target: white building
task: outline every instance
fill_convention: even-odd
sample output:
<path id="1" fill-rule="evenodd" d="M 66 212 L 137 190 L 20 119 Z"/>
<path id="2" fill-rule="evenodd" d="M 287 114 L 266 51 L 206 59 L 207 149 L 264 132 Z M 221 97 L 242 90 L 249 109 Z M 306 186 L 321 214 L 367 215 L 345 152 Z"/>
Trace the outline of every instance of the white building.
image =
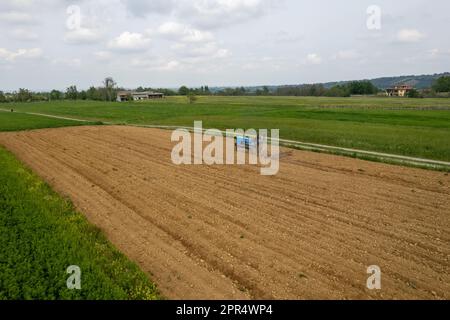
<path id="1" fill-rule="evenodd" d="M 144 92 L 124 91 L 119 91 L 117 95 L 117 101 L 120 102 L 129 101 L 130 99 L 134 101 L 148 100 L 155 99 L 160 99 L 164 98 L 164 94 L 163 93 L 153 92 Z"/>

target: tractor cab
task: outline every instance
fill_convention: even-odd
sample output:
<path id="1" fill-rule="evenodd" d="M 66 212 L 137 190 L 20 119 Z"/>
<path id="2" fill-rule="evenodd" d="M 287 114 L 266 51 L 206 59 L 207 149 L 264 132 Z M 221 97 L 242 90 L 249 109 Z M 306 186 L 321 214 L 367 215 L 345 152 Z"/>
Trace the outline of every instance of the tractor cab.
<path id="1" fill-rule="evenodd" d="M 257 149 L 259 145 L 259 137 L 257 136 L 245 135 L 235 136 L 235 145 L 237 149 L 239 148 L 251 150 L 249 149 Z"/>

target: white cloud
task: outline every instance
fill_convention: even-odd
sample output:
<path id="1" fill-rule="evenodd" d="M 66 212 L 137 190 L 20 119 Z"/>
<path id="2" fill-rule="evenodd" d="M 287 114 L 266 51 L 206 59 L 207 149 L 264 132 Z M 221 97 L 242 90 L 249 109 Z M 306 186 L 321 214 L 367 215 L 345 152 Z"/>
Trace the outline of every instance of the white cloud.
<path id="1" fill-rule="evenodd" d="M 195 44 L 187 44 L 174 50 L 172 56 L 167 57 L 167 53 L 164 55 L 156 55 L 149 57 L 147 54 L 134 57 L 131 61 L 132 66 L 147 70 L 168 71 L 176 71 L 190 69 L 195 70 L 206 65 L 214 64 L 217 59 L 223 59 L 228 57 L 232 54 L 229 50 L 222 48 L 215 42 L 209 42 L 211 43 Z"/>
<path id="2" fill-rule="evenodd" d="M 355 50 L 342 50 L 338 52 L 332 57 L 332 58 L 336 60 L 352 60 L 360 58 L 360 54 Z"/>
<path id="3" fill-rule="evenodd" d="M 425 35 L 419 31 L 415 29 L 403 29 L 398 32 L 397 37 L 398 41 L 405 43 L 414 43 L 418 42 L 423 39 Z"/>
<path id="4" fill-rule="evenodd" d="M 108 47 L 113 50 L 128 52 L 133 52 L 144 51 L 148 49 L 151 40 L 144 35 L 140 33 L 136 33 L 124 32 L 119 36 L 109 42 Z"/>
<path id="5" fill-rule="evenodd" d="M 174 10 L 176 1 L 172 0 L 153 0 L 149 1 L 135 0 L 121 0 L 126 6 L 129 12 L 138 17 L 144 17 L 150 14 L 164 14 L 169 13 Z"/>
<path id="6" fill-rule="evenodd" d="M 159 26 L 155 31 L 151 30 L 147 30 L 147 34 L 160 37 L 167 40 L 176 42 L 170 48 L 176 52 L 179 56 L 192 59 L 208 56 L 210 58 L 225 58 L 231 55 L 229 50 L 220 47 L 214 40 L 214 36 L 211 32 L 200 30 L 191 26 L 171 21 L 172 22 L 167 22 Z"/>
<path id="7" fill-rule="evenodd" d="M 157 34 L 173 39 L 185 42 L 206 42 L 214 40 L 214 37 L 212 33 L 208 31 L 204 31 L 194 28 L 188 25 L 181 24 L 176 22 L 167 22 L 158 27 Z"/>
<path id="8" fill-rule="evenodd" d="M 294 43 L 295 43 L 304 39 L 304 35 L 297 33 L 293 33 L 283 30 L 277 31 L 279 32 L 269 34 L 268 37 L 269 41 L 273 41 L 280 44 L 289 43 L 289 44 Z"/>
<path id="9" fill-rule="evenodd" d="M 209 43 L 197 44 L 193 45 L 193 44 L 186 46 L 180 46 L 176 49 L 174 48 L 177 52 L 180 57 L 191 59 L 201 59 L 205 58 L 210 59 L 222 59 L 231 56 L 230 50 L 221 47 L 215 42 L 207 42 Z"/>
<path id="10" fill-rule="evenodd" d="M 232 55 L 230 51 L 227 49 L 221 49 L 217 50 L 217 51 L 213 57 L 218 58 L 226 58 Z"/>
<path id="11" fill-rule="evenodd" d="M 75 68 L 79 68 L 82 64 L 82 63 L 81 59 L 77 58 L 59 58 L 52 60 L 51 64 L 52 63 L 54 65 L 58 65 L 66 67 Z"/>
<path id="12" fill-rule="evenodd" d="M 441 72 L 450 69 L 450 40 L 431 30 L 445 30 L 450 2 L 441 0 L 440 10 L 430 11 L 425 2 L 417 0 L 413 10 L 406 12 L 399 2 L 392 3 L 385 14 L 403 18 L 383 20 L 383 29 L 376 33 L 361 27 L 361 20 L 365 19 L 365 10 L 346 10 L 331 0 L 324 1 L 330 10 L 323 10 L 325 3 L 293 0 L 45 0 L 0 0 L 1 49 L 0 66 L 13 68 L 16 72 L 0 78 L 3 90 L 23 86 L 38 88 L 49 88 L 59 85 L 66 76 L 65 66 L 80 66 L 80 73 L 74 75 L 80 86 L 88 86 L 95 79 L 104 77 L 105 68 L 125 86 L 139 85 L 148 81 L 148 74 L 136 72 L 131 63 L 133 58 L 140 59 L 154 70 L 175 70 L 167 73 L 161 71 L 154 81 L 161 86 L 170 86 L 182 83 L 195 86 L 196 82 L 236 85 L 236 82 L 250 85 L 254 83 L 292 83 L 367 78 L 385 75 Z M 69 5 L 79 5 L 81 9 L 80 31 L 65 29 L 68 16 L 66 9 Z M 17 49 L 41 47 L 45 54 L 33 63 L 24 60 L 34 54 Z M 52 77 L 28 77 L 31 73 L 39 75 L 47 67 Z M 351 0 L 349 6 L 358 7 L 358 0 Z M 407 64 L 402 61 L 413 58 L 415 63 Z M 242 67 L 253 68 L 254 72 L 246 72 Z M 199 77 L 199 69 L 207 71 Z M 152 33 L 145 32 L 149 28 L 153 29 Z M 87 46 L 69 44 L 91 44 Z M 271 61 L 263 57 L 274 57 Z"/>
<path id="13" fill-rule="evenodd" d="M 150 58 L 146 57 L 148 58 L 135 58 L 131 61 L 131 65 L 142 69 L 150 70 L 167 71 L 178 70 L 182 68 L 181 64 L 178 60 L 172 59 L 155 58 L 155 57 Z"/>
<path id="14" fill-rule="evenodd" d="M 101 32 L 98 30 L 86 28 L 77 28 L 76 29 L 67 31 L 64 37 L 64 39 L 67 43 L 76 44 L 89 44 L 98 42 L 102 37 Z"/>
<path id="15" fill-rule="evenodd" d="M 42 57 L 42 53 L 43 53 L 42 49 L 38 48 L 26 49 L 19 49 L 16 51 L 10 51 L 4 48 L 0 48 L 0 59 L 10 62 L 13 62 L 19 59 L 34 59 Z"/>
<path id="16" fill-rule="evenodd" d="M 112 57 L 112 53 L 108 51 L 98 51 L 93 53 L 95 54 L 94 55 L 97 60 L 102 61 L 107 61 L 111 59 Z"/>
<path id="17" fill-rule="evenodd" d="M 199 13 L 211 15 L 227 13 L 247 11 L 259 11 L 259 8 L 267 1 L 259 0 L 211 0 L 207 1 L 203 0 L 192 0 L 193 9 L 194 7 Z"/>
<path id="18" fill-rule="evenodd" d="M 450 50 L 443 50 L 435 48 L 434 49 L 428 50 L 428 57 L 434 59 L 443 57 L 450 56 Z"/>
<path id="19" fill-rule="evenodd" d="M 0 3 L 0 7 L 4 7 L 9 9 L 11 8 L 18 9 L 22 10 L 32 8 L 34 5 L 39 6 L 49 6 L 57 4 L 61 2 L 61 0 L 10 0 Z"/>
<path id="20" fill-rule="evenodd" d="M 315 53 L 312 53 L 307 55 L 306 60 L 307 64 L 318 65 L 322 63 L 322 59 L 319 55 Z"/>
<path id="21" fill-rule="evenodd" d="M 182 39 L 182 41 L 191 42 L 201 42 L 210 41 L 214 39 L 214 37 L 210 32 L 197 30 L 198 29 L 188 29 Z"/>
<path id="22" fill-rule="evenodd" d="M 154 0 L 150 1 L 138 0 L 122 0 L 122 3 L 126 5 L 129 12 L 138 17 L 144 17 L 153 14 L 164 14 L 173 16 L 183 21 L 189 21 L 197 26 L 211 28 L 215 28 L 227 26 L 231 24 L 242 23 L 261 16 L 268 12 L 268 9 L 277 1 L 271 0 Z"/>
<path id="23" fill-rule="evenodd" d="M 249 20 L 257 18 L 265 14 L 272 3 L 270 0 L 191 0 L 193 1 L 183 2 L 179 7 L 179 16 L 191 18 L 192 22 L 199 26 L 211 28 L 216 28 L 249 21 Z"/>
<path id="24" fill-rule="evenodd" d="M 164 70 L 174 70 L 178 68 L 179 68 L 180 64 L 178 61 L 175 60 L 171 60 L 173 61 L 170 61 L 166 64 L 161 67 L 163 71 Z"/>
<path id="25" fill-rule="evenodd" d="M 32 15 L 28 13 L 15 11 L 10 11 L 8 12 L 0 13 L 0 21 L 5 22 L 12 24 L 27 25 L 36 23 L 36 21 Z"/>
<path id="26" fill-rule="evenodd" d="M 38 35 L 31 30 L 26 28 L 18 28 L 13 30 L 12 31 L 8 36 L 10 37 L 10 38 L 22 41 L 33 41 L 38 39 Z"/>
<path id="27" fill-rule="evenodd" d="M 197 55 L 200 56 L 208 56 L 216 58 L 224 58 L 230 55 L 229 51 L 226 49 L 220 49 L 216 43 L 209 43 L 205 45 L 197 47 L 192 50 L 191 49 L 191 54 Z"/>

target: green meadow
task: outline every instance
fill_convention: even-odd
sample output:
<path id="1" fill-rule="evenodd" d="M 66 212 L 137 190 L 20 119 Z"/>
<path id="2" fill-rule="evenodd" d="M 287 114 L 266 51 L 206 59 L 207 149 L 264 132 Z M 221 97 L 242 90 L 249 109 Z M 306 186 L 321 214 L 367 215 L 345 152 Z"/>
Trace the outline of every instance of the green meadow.
<path id="1" fill-rule="evenodd" d="M 202 120 L 205 127 L 221 129 L 250 128 L 280 129 L 281 138 L 322 144 L 438 160 L 450 161 L 450 99 L 421 99 L 368 97 L 344 98 L 288 97 L 217 97 L 201 97 L 193 104 L 188 103 L 186 97 L 169 97 L 163 100 L 139 102 L 112 103 L 88 101 L 62 101 L 38 103 L 7 104 L 6 106 L 22 112 L 35 112 L 87 119 L 91 121 L 106 121 L 121 124 L 137 124 L 191 126 L 195 120 Z"/>
<path id="2" fill-rule="evenodd" d="M 38 129 L 49 128 L 54 128 L 68 126 L 77 126 L 83 124 L 75 121 L 56 119 L 44 117 L 40 117 L 33 115 L 21 114 L 17 113 L 5 112 L 0 112 L 0 132 L 17 131 Z M 2 107 L 0 104 L 0 108 Z"/>

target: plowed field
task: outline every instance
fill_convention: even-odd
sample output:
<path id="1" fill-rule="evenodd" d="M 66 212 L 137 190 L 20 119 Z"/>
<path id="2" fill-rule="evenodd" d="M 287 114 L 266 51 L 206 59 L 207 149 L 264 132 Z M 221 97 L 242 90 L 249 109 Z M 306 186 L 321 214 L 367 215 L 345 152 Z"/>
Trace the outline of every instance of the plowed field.
<path id="1" fill-rule="evenodd" d="M 60 193 L 70 198 L 92 223 L 100 227 L 114 244 L 151 276 L 166 297 L 176 299 L 389 299 L 435 298 L 450 299 L 450 177 L 445 173 L 393 166 L 328 155 L 283 149 L 279 174 L 271 177 L 261 176 L 258 166 L 176 166 L 171 163 L 171 131 L 118 126 L 102 126 L 42 130 L 0 134 L 0 143 L 8 148 Z M 370 292 L 366 287 L 369 265 L 379 265 L 382 271 L 382 290 Z"/>

